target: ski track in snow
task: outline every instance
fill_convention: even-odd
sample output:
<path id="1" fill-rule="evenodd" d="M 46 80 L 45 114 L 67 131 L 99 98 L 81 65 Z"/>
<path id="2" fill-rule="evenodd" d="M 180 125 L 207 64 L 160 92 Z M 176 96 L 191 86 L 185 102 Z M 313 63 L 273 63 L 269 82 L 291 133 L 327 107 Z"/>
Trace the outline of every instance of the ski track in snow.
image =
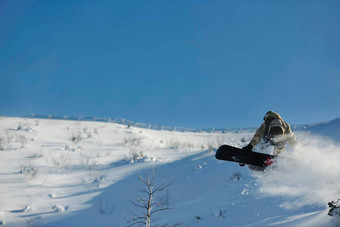
<path id="1" fill-rule="evenodd" d="M 167 192 L 158 196 L 167 201 L 172 209 L 159 214 L 159 220 L 155 224 L 174 224 L 179 223 L 183 226 L 338 226 L 336 219 L 327 216 L 327 202 L 340 198 L 340 156 L 339 143 L 304 132 L 296 133 L 299 144 L 294 151 L 288 149 L 276 163 L 264 172 L 252 172 L 246 167 L 241 168 L 237 164 L 219 161 L 214 158 L 214 151 L 221 143 L 242 147 L 249 141 L 254 132 L 202 133 L 157 131 L 126 126 L 112 123 L 0 117 L 0 225 L 15 226 L 126 226 L 125 220 L 131 216 L 129 210 L 140 211 L 128 201 L 132 201 L 143 187 L 137 176 L 154 171 L 156 182 L 173 182 Z"/>

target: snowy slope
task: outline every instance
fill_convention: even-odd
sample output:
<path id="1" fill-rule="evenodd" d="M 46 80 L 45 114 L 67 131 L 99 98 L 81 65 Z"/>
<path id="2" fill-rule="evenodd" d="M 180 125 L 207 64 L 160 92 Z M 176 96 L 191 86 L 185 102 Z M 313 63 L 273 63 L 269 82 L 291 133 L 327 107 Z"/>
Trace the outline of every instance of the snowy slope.
<path id="1" fill-rule="evenodd" d="M 252 172 L 246 167 L 241 168 L 236 164 L 219 161 L 214 158 L 214 151 L 220 144 L 228 144 L 241 147 L 249 141 L 254 132 L 202 133 L 158 131 L 125 126 L 113 123 L 0 117 L 0 223 L 9 226 L 126 226 L 126 219 L 131 218 L 131 211 L 138 213 L 142 211 L 131 203 L 144 187 L 138 176 L 154 171 L 156 184 L 173 182 L 167 191 L 158 195 L 162 199 L 173 209 L 155 214 L 152 224 L 157 225 L 165 224 L 187 226 L 337 226 L 337 218 L 328 217 L 327 202 L 340 198 L 340 153 L 339 144 L 331 140 L 320 139 L 316 136 L 306 132 L 297 133 L 299 144 L 295 151 L 288 150 L 274 166 L 264 172 Z"/>
<path id="2" fill-rule="evenodd" d="M 334 120 L 323 123 L 318 124 L 308 127 L 308 131 L 317 134 L 327 137 L 331 138 L 336 141 L 340 141 L 340 118 L 339 118 L 334 119 Z"/>

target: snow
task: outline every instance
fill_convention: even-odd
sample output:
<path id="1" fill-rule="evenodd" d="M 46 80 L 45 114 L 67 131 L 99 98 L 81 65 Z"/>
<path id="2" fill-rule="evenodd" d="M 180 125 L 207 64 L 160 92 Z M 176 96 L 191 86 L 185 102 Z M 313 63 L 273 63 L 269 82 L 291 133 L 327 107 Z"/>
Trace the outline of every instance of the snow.
<path id="1" fill-rule="evenodd" d="M 295 150 L 289 148 L 274 165 L 263 172 L 255 172 L 237 164 L 216 160 L 214 156 L 217 147 L 226 144 L 242 147 L 249 141 L 254 131 L 245 131 L 220 133 L 196 132 L 182 132 L 155 130 L 125 126 L 118 123 L 0 117 L 0 225 L 15 226 L 126 226 L 126 219 L 131 218 L 131 211 L 138 213 L 143 212 L 131 203 L 145 186 L 137 177 L 154 172 L 156 184 L 171 183 L 170 187 L 164 192 L 159 194 L 158 198 L 166 202 L 171 209 L 155 214 L 152 224 L 156 225 L 205 226 L 340 226 L 339 217 L 329 217 L 327 203 L 340 199 L 340 151 L 339 140 L 323 137 L 339 129 L 330 122 L 312 130 L 295 132 L 299 143 Z"/>
<path id="2" fill-rule="evenodd" d="M 300 143 L 294 152 L 288 152 L 282 155 L 281 159 L 273 169 L 267 170 L 271 173 L 260 177 L 259 181 L 261 184 L 260 188 L 262 192 L 268 195 L 281 196 L 289 196 L 293 198 L 287 201 L 282 205 L 288 208 L 305 206 L 309 204 L 317 204 L 321 205 L 326 204 L 330 201 L 334 200 L 334 198 L 339 197 L 340 181 L 335 180 L 340 178 L 340 170 L 339 166 L 340 160 L 340 147 L 331 141 L 324 138 L 321 139 L 313 135 L 300 134 L 298 138 Z"/>

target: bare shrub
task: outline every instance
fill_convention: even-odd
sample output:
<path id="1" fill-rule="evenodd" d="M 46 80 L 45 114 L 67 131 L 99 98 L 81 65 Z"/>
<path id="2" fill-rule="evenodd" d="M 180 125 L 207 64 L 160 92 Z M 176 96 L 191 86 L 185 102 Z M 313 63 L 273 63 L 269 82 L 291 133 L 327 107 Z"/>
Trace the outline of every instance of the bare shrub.
<path id="1" fill-rule="evenodd" d="M 211 144 L 208 144 L 207 148 L 209 155 L 211 152 L 212 154 L 215 149 L 215 146 Z"/>
<path id="2" fill-rule="evenodd" d="M 129 150 L 129 159 L 131 162 L 132 163 L 136 162 L 145 158 L 146 157 L 143 152 L 136 149 L 137 148 L 130 147 Z"/>
<path id="3" fill-rule="evenodd" d="M 97 184 L 101 183 L 104 179 L 104 174 L 101 172 L 96 171 L 92 170 L 90 170 L 89 173 L 89 181 L 88 183 L 94 184 L 98 183 Z"/>
<path id="4" fill-rule="evenodd" d="M 82 164 L 86 169 L 91 170 L 89 171 L 95 170 L 97 169 L 98 163 L 96 159 L 95 158 L 87 157 L 83 157 Z"/>
<path id="5" fill-rule="evenodd" d="M 140 146 L 142 142 L 143 139 L 144 138 L 135 136 L 132 136 L 124 138 L 124 142 L 123 143 L 128 146 L 129 151 L 129 155 L 128 159 L 133 163 L 146 157 L 142 151 L 140 150 Z"/>
<path id="6" fill-rule="evenodd" d="M 17 141 L 20 145 L 20 148 L 24 148 L 27 143 L 27 140 L 25 136 L 23 135 L 17 135 Z"/>
<path id="7" fill-rule="evenodd" d="M 71 141 L 75 144 L 79 143 L 83 138 L 82 137 L 82 136 L 81 132 L 74 132 L 73 134 L 72 132 Z"/>
<path id="8" fill-rule="evenodd" d="M 17 128 L 18 132 L 19 131 L 23 130 L 22 131 L 32 132 L 32 130 L 29 126 L 20 124 Z"/>
<path id="9" fill-rule="evenodd" d="M 2 137 L 0 137 L 0 151 L 4 151 L 5 149 L 5 139 Z"/>
<path id="10" fill-rule="evenodd" d="M 125 136 L 124 141 L 123 143 L 128 146 L 135 147 L 136 147 L 140 146 L 143 139 L 142 137 L 132 136 L 128 136 L 130 137 L 126 137 Z"/>
<path id="11" fill-rule="evenodd" d="M 171 183 L 169 184 L 164 182 L 157 186 L 154 181 L 154 172 L 151 174 L 144 174 L 144 176 L 139 176 L 139 180 L 143 183 L 144 189 L 138 191 L 144 196 L 136 196 L 135 201 L 130 201 L 133 206 L 139 208 L 143 211 L 141 214 L 137 214 L 134 212 L 130 211 L 132 217 L 126 221 L 128 226 L 143 225 L 147 227 L 150 227 L 152 221 L 158 220 L 154 218 L 154 214 L 165 211 L 171 209 L 166 201 L 166 200 L 158 198 L 159 193 L 165 191 L 170 187 Z"/>
<path id="12" fill-rule="evenodd" d="M 25 175 L 28 180 L 34 180 L 38 178 L 39 176 L 39 172 L 38 168 L 33 166 L 29 164 L 27 165 L 23 165 L 20 163 L 19 162 L 20 166 L 20 173 Z"/>
<path id="13" fill-rule="evenodd" d="M 176 149 L 193 149 L 195 148 L 195 144 L 191 142 L 187 141 L 180 141 L 175 139 L 171 139 L 167 141 L 167 145 L 169 148 Z"/>
<path id="14" fill-rule="evenodd" d="M 70 159 L 69 158 L 69 153 L 67 152 L 59 152 L 58 154 L 51 157 L 53 162 L 54 166 L 64 169 L 67 169 L 69 164 Z"/>

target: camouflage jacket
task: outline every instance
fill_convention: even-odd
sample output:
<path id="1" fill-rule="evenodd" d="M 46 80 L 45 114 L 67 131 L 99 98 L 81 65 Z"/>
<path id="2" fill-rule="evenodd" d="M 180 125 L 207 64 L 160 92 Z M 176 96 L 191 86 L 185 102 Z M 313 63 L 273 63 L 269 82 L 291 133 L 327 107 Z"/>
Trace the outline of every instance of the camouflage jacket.
<path id="1" fill-rule="evenodd" d="M 287 142 L 292 146 L 294 147 L 297 143 L 294 133 L 292 132 L 289 124 L 284 121 L 283 120 L 280 115 L 274 112 L 270 111 L 269 111 L 264 118 L 265 122 L 261 124 L 262 125 L 258 128 L 249 144 L 253 146 L 253 147 L 260 143 L 261 140 L 266 138 L 265 137 L 267 132 L 268 124 L 265 119 L 269 118 L 269 117 L 273 119 L 277 118 L 281 120 L 282 121 L 282 125 L 285 130 L 285 142 Z"/>

